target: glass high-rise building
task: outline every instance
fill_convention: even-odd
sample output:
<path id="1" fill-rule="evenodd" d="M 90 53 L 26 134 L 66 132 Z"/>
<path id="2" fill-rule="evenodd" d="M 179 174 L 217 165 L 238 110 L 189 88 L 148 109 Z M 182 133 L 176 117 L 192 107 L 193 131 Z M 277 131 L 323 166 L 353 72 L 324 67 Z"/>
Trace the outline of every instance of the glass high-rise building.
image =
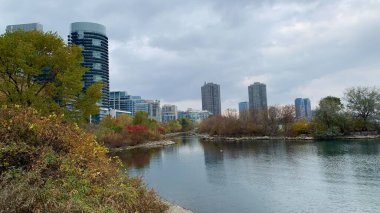
<path id="1" fill-rule="evenodd" d="M 240 102 L 239 105 L 239 117 L 242 118 L 247 118 L 249 114 L 249 103 L 245 101 L 246 102 Z"/>
<path id="2" fill-rule="evenodd" d="M 239 105 L 239 114 L 246 112 L 249 110 L 249 103 L 245 101 L 246 102 L 240 102 Z"/>
<path id="3" fill-rule="evenodd" d="M 305 118 L 305 109 L 304 100 L 301 98 L 296 98 L 295 101 L 295 107 L 296 117 L 297 119 L 304 118 Z"/>
<path id="4" fill-rule="evenodd" d="M 109 99 L 110 101 L 110 108 L 113 109 L 125 111 L 128 111 L 128 106 L 127 101 L 128 101 L 130 97 L 127 93 L 128 92 L 122 91 L 112 91 L 111 90 Z"/>
<path id="5" fill-rule="evenodd" d="M 202 110 L 206 110 L 210 112 L 214 115 L 221 115 L 221 104 L 220 91 L 220 87 L 218 84 L 210 83 L 206 83 L 201 87 L 202 103 Z"/>
<path id="6" fill-rule="evenodd" d="M 297 98 L 296 100 L 295 98 L 295 103 L 296 117 L 297 119 L 301 119 L 303 118 L 309 120 L 307 121 L 311 121 L 312 119 L 311 104 L 310 99 L 306 98 Z"/>
<path id="7" fill-rule="evenodd" d="M 38 31 L 43 32 L 43 25 L 42 25 L 38 23 L 30 23 L 26 24 L 22 24 L 12 25 L 8 25 L 6 28 L 6 32 L 14 32 L 18 30 L 27 31 Z"/>
<path id="8" fill-rule="evenodd" d="M 310 99 L 306 98 L 302 100 L 304 100 L 305 111 L 305 115 L 307 119 L 307 120 L 311 121 L 313 116 L 312 115 L 311 107 L 311 103 Z"/>
<path id="9" fill-rule="evenodd" d="M 101 107 L 101 111 L 99 119 L 100 119 L 105 115 L 102 115 L 102 111 L 109 109 L 109 65 L 108 42 L 108 38 L 106 34 L 106 30 L 105 26 L 96 23 L 86 22 L 76 22 L 71 24 L 71 32 L 68 38 L 69 44 L 74 44 L 79 46 L 83 49 L 82 53 L 84 58 L 82 65 L 90 69 L 84 74 L 83 78 L 84 88 L 85 90 L 95 83 L 100 81 L 103 85 L 102 92 L 102 97 L 97 104 Z"/>
<path id="10" fill-rule="evenodd" d="M 267 110 L 267 98 L 266 85 L 262 83 L 258 82 L 256 82 L 248 87 L 249 105 L 249 109 L 252 110 Z"/>

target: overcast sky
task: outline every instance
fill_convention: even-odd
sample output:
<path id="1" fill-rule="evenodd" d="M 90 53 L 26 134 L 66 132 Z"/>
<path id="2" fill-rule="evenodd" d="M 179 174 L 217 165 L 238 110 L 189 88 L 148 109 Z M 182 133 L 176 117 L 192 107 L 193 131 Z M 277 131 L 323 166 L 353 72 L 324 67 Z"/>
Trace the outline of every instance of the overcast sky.
<path id="1" fill-rule="evenodd" d="M 321 97 L 329 95 L 342 96 L 345 88 L 355 86 L 380 86 L 380 0 L 374 0 L 277 0 L 119 0 L 0 0 L 0 24 L 1 32 L 5 32 L 6 25 L 23 23 L 38 22 L 44 25 L 44 30 L 58 32 L 66 41 L 71 22 L 82 21 L 96 22 L 106 26 L 110 48 L 110 90 L 124 90 L 133 95 L 140 95 L 148 99 L 159 99 L 164 103 L 173 103 L 178 105 L 180 109 L 192 108 L 201 109 L 200 88 L 205 81 L 221 84 L 222 109 L 237 108 L 238 102 L 248 100 L 248 85 L 256 81 L 267 83 L 268 104 L 292 104 L 297 97 L 309 97 L 314 107 Z"/>

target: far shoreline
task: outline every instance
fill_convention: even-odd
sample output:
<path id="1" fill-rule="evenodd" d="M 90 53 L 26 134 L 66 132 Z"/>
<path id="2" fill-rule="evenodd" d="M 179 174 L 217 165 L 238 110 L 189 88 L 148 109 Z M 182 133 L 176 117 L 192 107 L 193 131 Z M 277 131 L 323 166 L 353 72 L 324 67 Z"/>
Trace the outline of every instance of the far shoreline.
<path id="1" fill-rule="evenodd" d="M 217 142 L 218 141 L 232 142 L 251 141 L 264 141 L 275 140 L 296 141 L 318 141 L 339 140 L 371 140 L 380 139 L 380 135 L 355 135 L 341 136 L 337 136 L 325 138 L 316 138 L 312 136 L 299 136 L 295 137 L 279 136 L 223 136 L 217 135 L 213 136 L 206 134 L 197 134 L 200 138 L 209 141 Z"/>
<path id="2" fill-rule="evenodd" d="M 357 135 L 337 136 L 326 138 L 317 138 L 310 136 L 299 136 L 295 137 L 281 136 L 243 136 L 245 135 L 239 136 L 226 136 L 216 135 L 212 136 L 208 134 L 203 134 L 192 132 L 180 132 L 176 133 L 172 133 L 168 135 L 165 135 L 165 139 L 157 141 L 149 141 L 138 145 L 132 146 L 126 146 L 114 148 L 108 148 L 110 152 L 117 152 L 138 149 L 147 149 L 160 148 L 171 145 L 177 143 L 169 139 L 183 135 L 190 135 L 197 136 L 201 139 L 206 141 L 217 142 L 219 141 L 230 142 L 259 141 L 281 140 L 288 141 L 318 141 L 341 140 L 350 140 L 354 141 L 367 140 L 373 140 L 380 139 L 380 135 Z"/>

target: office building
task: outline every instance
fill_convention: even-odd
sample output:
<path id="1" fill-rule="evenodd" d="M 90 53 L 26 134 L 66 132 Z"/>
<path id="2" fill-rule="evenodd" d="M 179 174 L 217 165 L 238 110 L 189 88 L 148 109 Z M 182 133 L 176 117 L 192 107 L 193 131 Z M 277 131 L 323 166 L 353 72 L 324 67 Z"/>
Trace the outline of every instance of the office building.
<path id="1" fill-rule="evenodd" d="M 187 111 L 178 111 L 178 119 L 187 118 L 191 120 L 192 120 L 193 123 L 199 123 L 208 118 L 212 115 L 211 112 L 210 112 L 206 110 L 197 110 L 189 108 Z"/>
<path id="2" fill-rule="evenodd" d="M 133 97 L 138 97 L 141 99 L 130 99 L 130 104 L 133 108 L 131 112 L 132 112 L 133 116 L 137 113 L 135 112 L 146 112 L 151 120 L 152 119 L 153 119 L 159 122 L 161 122 L 161 112 L 160 101 L 158 100 L 144 100 L 139 97 L 141 96 L 135 96 Z"/>
<path id="3" fill-rule="evenodd" d="M 6 28 L 6 32 L 14 32 L 19 30 L 26 31 L 38 31 L 43 32 L 43 25 L 42 25 L 38 23 L 30 23 L 26 24 L 22 24 L 12 25 L 8 25 Z"/>
<path id="4" fill-rule="evenodd" d="M 299 119 L 305 119 L 309 121 L 313 120 L 312 119 L 311 104 L 310 99 L 306 98 L 299 98 L 295 99 L 295 104 L 296 118 Z"/>
<path id="5" fill-rule="evenodd" d="M 162 108 L 161 112 L 162 114 L 162 122 L 166 123 L 171 121 L 179 119 L 178 118 L 178 113 L 177 106 L 173 105 L 163 105 Z"/>
<path id="6" fill-rule="evenodd" d="M 149 116 L 149 104 L 144 100 L 140 100 L 142 101 L 136 101 L 134 107 L 135 108 L 134 111 L 134 115 L 138 112 L 146 112 Z"/>
<path id="7" fill-rule="evenodd" d="M 136 108 L 136 104 L 143 103 L 145 103 L 145 101 L 141 99 L 141 96 L 136 96 L 128 95 L 128 97 L 126 101 L 127 107 L 127 111 L 131 112 L 132 116 L 134 116 L 137 111 Z"/>
<path id="8" fill-rule="evenodd" d="M 117 118 L 123 115 L 126 115 L 131 116 L 131 113 L 127 111 L 120 110 L 114 109 L 110 109 L 109 111 L 109 115 L 113 118 Z"/>
<path id="9" fill-rule="evenodd" d="M 266 85 L 262 83 L 258 82 L 255 82 L 255 83 L 251 85 L 248 87 L 249 105 L 249 110 L 259 110 L 257 111 L 265 110 L 266 112 L 267 108 L 267 98 Z"/>
<path id="10" fill-rule="evenodd" d="M 102 91 L 102 97 L 98 104 L 101 109 L 100 115 L 95 115 L 95 120 L 100 120 L 105 116 L 101 113 L 106 109 L 109 110 L 109 67 L 108 44 L 108 38 L 106 34 L 106 30 L 105 26 L 96 23 L 84 22 L 76 22 L 71 24 L 71 32 L 68 38 L 69 44 L 73 44 L 77 45 L 83 49 L 82 53 L 84 58 L 82 65 L 89 69 L 84 75 L 83 78 L 84 88 L 85 90 L 95 83 L 97 82 L 101 82 L 103 86 Z"/>
<path id="11" fill-rule="evenodd" d="M 128 107 L 127 102 L 128 101 L 130 97 L 127 93 L 128 92 L 122 91 L 112 91 L 110 92 L 109 101 L 109 107 L 112 109 L 126 111 L 128 111 Z"/>
<path id="12" fill-rule="evenodd" d="M 148 112 L 149 118 L 155 120 L 159 122 L 161 122 L 161 112 L 160 101 L 158 100 L 146 100 L 146 103 L 148 103 Z"/>
<path id="13" fill-rule="evenodd" d="M 218 84 L 210 83 L 206 83 L 201 87 L 202 101 L 202 110 L 206 110 L 210 112 L 214 115 L 221 115 L 221 104 L 220 91 L 220 87 Z"/>

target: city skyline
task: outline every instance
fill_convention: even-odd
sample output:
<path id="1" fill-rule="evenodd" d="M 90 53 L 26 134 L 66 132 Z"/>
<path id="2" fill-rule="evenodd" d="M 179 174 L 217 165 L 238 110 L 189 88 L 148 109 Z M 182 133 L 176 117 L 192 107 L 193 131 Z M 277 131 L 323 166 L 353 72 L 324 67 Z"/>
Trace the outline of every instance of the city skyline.
<path id="1" fill-rule="evenodd" d="M 310 97 L 314 109 L 321 97 L 329 95 L 341 97 L 346 88 L 359 85 L 372 86 L 380 84 L 379 72 L 380 68 L 378 45 L 380 14 L 380 3 L 376 1 L 366 1 L 356 2 L 341 0 L 330 2 L 318 1 L 308 2 L 294 1 L 286 3 L 282 1 L 256 2 L 239 1 L 233 2 L 208 0 L 200 2 L 164 3 L 124 1 L 101 2 L 94 0 L 89 7 L 86 3 L 75 3 L 76 8 L 68 7 L 74 3 L 70 1 L 54 2 L 40 1 L 36 4 L 29 2 L 24 2 L 21 8 L 16 1 L 2 1 L 0 27 L 5 32 L 6 25 L 35 22 L 41 23 L 46 31 L 57 32 L 64 40 L 70 31 L 68 24 L 77 21 L 89 21 L 106 25 L 109 39 L 111 90 L 126 90 L 133 94 L 139 94 L 150 99 L 160 98 L 163 104 L 176 104 L 181 110 L 189 107 L 201 109 L 198 89 L 204 81 L 218 82 L 221 86 L 223 95 L 222 111 L 228 108 L 235 108 L 238 102 L 246 99 L 246 87 L 256 81 L 265 82 L 268 86 L 268 105 L 289 104 L 297 97 Z M 113 20 L 124 20 L 123 26 Z"/>

